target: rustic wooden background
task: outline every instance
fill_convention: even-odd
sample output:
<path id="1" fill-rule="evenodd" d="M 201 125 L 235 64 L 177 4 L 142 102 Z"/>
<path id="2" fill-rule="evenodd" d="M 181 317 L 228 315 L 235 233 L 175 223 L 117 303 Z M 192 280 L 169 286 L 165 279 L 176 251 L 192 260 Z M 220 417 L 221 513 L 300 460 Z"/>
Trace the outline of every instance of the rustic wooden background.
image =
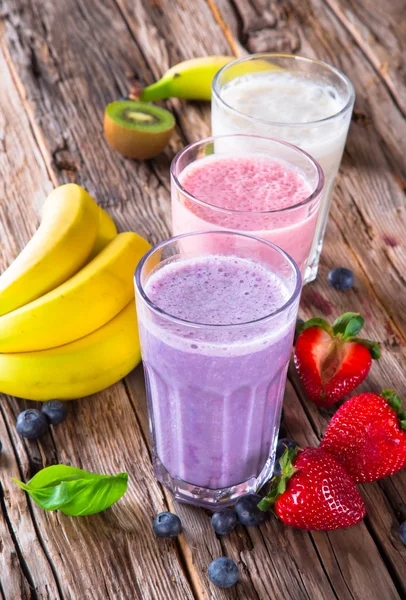
<path id="1" fill-rule="evenodd" d="M 404 336 L 406 332 L 404 158 L 406 150 L 404 52 L 400 42 L 406 39 L 404 0 L 300 0 L 0 0 L 0 260 L 2 269 L 16 256 L 38 226 L 40 204 L 54 185 L 71 181 L 81 183 L 114 217 L 122 230 L 134 229 L 154 243 L 170 235 L 169 186 L 168 168 L 174 153 L 185 144 L 209 133 L 209 105 L 168 101 L 178 120 L 177 133 L 167 153 L 147 163 L 125 160 L 111 151 L 103 139 L 102 114 L 106 103 L 126 94 L 133 73 L 149 84 L 179 60 L 207 54 L 237 54 L 260 51 L 283 51 L 321 58 L 343 70 L 355 84 L 357 97 L 348 143 L 335 192 L 318 281 L 304 288 L 301 316 L 316 315 L 332 318 L 344 310 L 360 311 L 367 318 L 366 335 L 383 342 L 383 358 L 373 368 L 363 388 L 378 391 L 383 387 L 395 387 L 406 397 Z M 38 442 L 25 442 L 15 433 L 15 415 L 29 403 L 2 396 L 0 403 L 0 440 L 4 443 L 0 461 L 0 599 L 40 599 L 123 599 L 180 600 L 191 599 L 394 600 L 406 596 L 406 550 L 398 536 L 399 523 L 406 519 L 406 473 L 362 488 L 369 515 L 361 526 L 330 533 L 309 533 L 287 528 L 272 518 L 260 528 L 240 529 L 224 539 L 216 538 L 205 511 L 173 504 L 171 497 L 154 479 L 150 463 L 143 379 L 141 367 L 125 380 L 102 393 L 73 403 L 69 419 Z M 11 480 L 12 476 L 28 480 L 39 468 L 60 462 L 100 472 L 129 471 L 130 485 L 127 495 L 109 511 L 89 518 L 71 518 L 38 509 Z M 306 400 L 293 371 L 286 391 L 284 429 L 302 444 L 317 444 L 333 411 L 319 410 Z M 237 561 L 243 580 L 228 592 L 208 584 L 207 568 L 212 559 L 224 554 Z M 150 525 L 157 512 L 169 509 L 179 513 L 185 528 L 178 541 L 155 540 Z M 328 269 L 339 265 L 352 267 L 356 275 L 356 287 L 344 295 L 327 286 Z"/>

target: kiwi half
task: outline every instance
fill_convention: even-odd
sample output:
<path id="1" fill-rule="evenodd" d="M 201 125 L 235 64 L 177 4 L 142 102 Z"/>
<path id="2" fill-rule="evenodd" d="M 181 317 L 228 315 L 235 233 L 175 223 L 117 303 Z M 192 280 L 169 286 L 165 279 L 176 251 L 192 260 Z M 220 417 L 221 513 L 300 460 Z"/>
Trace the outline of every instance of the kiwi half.
<path id="1" fill-rule="evenodd" d="M 151 104 L 132 100 L 115 101 L 107 105 L 104 116 L 104 129 L 106 140 L 112 148 L 128 158 L 147 159 L 157 156 L 167 145 L 175 126 L 175 119 L 169 111 Z"/>

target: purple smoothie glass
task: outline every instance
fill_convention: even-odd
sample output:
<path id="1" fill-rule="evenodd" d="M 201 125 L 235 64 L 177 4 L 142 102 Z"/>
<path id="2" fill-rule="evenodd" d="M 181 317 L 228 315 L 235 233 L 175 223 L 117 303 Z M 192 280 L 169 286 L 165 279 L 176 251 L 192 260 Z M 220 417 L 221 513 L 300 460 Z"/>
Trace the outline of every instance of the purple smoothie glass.
<path id="1" fill-rule="evenodd" d="M 153 462 L 156 477 L 172 492 L 177 500 L 213 508 L 234 503 L 239 496 L 258 490 L 272 475 L 281 411 L 302 283 L 300 272 L 294 261 L 282 250 L 270 242 L 243 233 L 224 231 L 207 231 L 178 236 L 159 244 L 142 258 L 135 273 L 136 300 L 141 348 L 145 375 Z M 253 302 L 270 293 L 277 295 L 283 289 L 280 305 L 264 317 L 235 324 L 210 325 L 186 320 L 167 313 L 159 305 L 159 295 L 154 303 L 148 295 L 148 279 L 160 270 L 179 261 L 179 271 L 187 260 L 213 261 L 213 256 L 232 257 L 236 265 L 243 264 L 239 259 L 258 264 L 274 277 L 275 291 L 261 291 L 262 282 L 254 286 Z M 225 288 L 222 306 L 227 306 L 227 292 Z M 176 286 L 171 286 L 177 302 L 185 301 L 176 297 Z M 201 282 L 196 277 L 196 293 Z M 210 247 L 209 253 L 201 249 Z"/>

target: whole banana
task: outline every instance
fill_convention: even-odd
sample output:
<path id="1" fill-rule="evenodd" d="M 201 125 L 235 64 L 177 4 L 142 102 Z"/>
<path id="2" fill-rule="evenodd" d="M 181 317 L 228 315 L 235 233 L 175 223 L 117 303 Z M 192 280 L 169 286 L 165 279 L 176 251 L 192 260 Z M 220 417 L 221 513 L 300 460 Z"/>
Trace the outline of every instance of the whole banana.
<path id="1" fill-rule="evenodd" d="M 133 299 L 118 315 L 102 327 L 87 336 L 61 347 L 35 352 L 0 354 L 0 392 L 31 400 L 42 401 L 53 399 L 70 400 L 93 394 L 111 385 L 126 376 L 141 360 L 135 305 Z"/>
<path id="2" fill-rule="evenodd" d="M 25 248 L 4 273 L 0 276 L 0 315 L 6 314 L 24 305 L 56 287 L 71 277 L 86 261 L 94 245 L 99 225 L 99 207 L 84 189 L 74 184 L 66 184 L 55 189 L 48 197 L 52 199 L 48 205 L 39 228 Z"/>
<path id="3" fill-rule="evenodd" d="M 52 348 L 63 345 L 85 336 L 102 326 L 120 312 L 134 296 L 133 275 L 139 260 L 151 247 L 147 241 L 133 232 L 120 233 L 97 256 L 70 279 L 38 299 L 12 312 L 0 317 L 0 352 L 26 352 Z"/>
<path id="4" fill-rule="evenodd" d="M 230 62 L 235 57 L 225 56 L 208 56 L 187 60 L 182 62 L 169 69 L 159 81 L 143 89 L 139 92 L 135 90 L 135 94 L 141 101 L 155 101 L 174 97 L 197 100 L 211 100 L 211 86 L 213 78 L 218 71 L 226 64 Z"/>

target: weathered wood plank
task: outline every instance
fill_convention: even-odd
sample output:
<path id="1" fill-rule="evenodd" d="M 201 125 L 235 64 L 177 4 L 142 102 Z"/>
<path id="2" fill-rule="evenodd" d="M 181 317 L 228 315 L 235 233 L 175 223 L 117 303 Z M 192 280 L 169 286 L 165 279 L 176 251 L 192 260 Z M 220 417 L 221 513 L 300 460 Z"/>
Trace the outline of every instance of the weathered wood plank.
<path id="1" fill-rule="evenodd" d="M 212 559 L 223 554 L 233 559 L 239 566 L 242 576 L 242 582 L 233 591 L 233 598 L 273 598 L 284 589 L 287 597 L 298 600 L 304 597 L 314 600 L 335 598 L 334 592 L 325 577 L 316 551 L 308 533 L 287 528 L 273 519 L 260 528 L 247 529 L 240 527 L 231 535 L 223 538 L 215 536 L 210 523 L 210 514 L 200 509 L 180 504 L 174 503 L 167 493 L 171 507 L 180 517 L 184 525 L 184 534 L 190 555 L 187 559 L 192 560 L 197 572 L 199 589 L 207 585 L 207 566 Z M 133 398 L 144 432 L 144 436 L 148 436 L 148 420 L 145 401 L 137 395 L 133 394 Z M 288 407 L 288 415 L 297 426 L 302 440 L 309 435 L 306 443 L 311 443 L 314 436 L 309 425 L 303 428 Z M 230 597 L 210 585 L 211 594 L 204 593 L 203 598 L 223 598 Z M 129 377 L 130 390 L 138 390 L 140 373 L 135 372 Z M 254 589 L 256 595 L 251 594 Z"/>
<path id="2" fill-rule="evenodd" d="M 227 19 L 216 13 L 214 2 L 197 2 L 191 7 L 178 3 L 168 11 L 162 1 L 149 4 L 118 1 L 127 23 L 122 20 L 113 3 L 71 2 L 59 7 L 45 0 L 35 5 L 17 0 L 7 3 L 5 48 L 53 180 L 61 182 L 73 179 L 85 185 L 110 210 L 122 228 L 133 228 L 155 241 L 169 235 L 168 165 L 172 153 L 181 144 L 178 136 L 166 154 L 148 165 L 124 160 L 110 152 L 103 140 L 100 123 L 104 104 L 127 91 L 132 68 L 149 83 L 179 59 L 206 53 L 226 53 L 239 48 L 224 37 L 223 23 L 232 23 L 233 8 L 227 2 Z M 126 460 L 139 486 L 109 513 L 78 523 L 34 509 L 52 553 L 60 553 L 55 562 L 66 584 L 67 593 L 76 597 L 85 590 L 97 597 L 190 597 L 190 588 L 180 572 L 174 544 L 155 543 L 147 526 L 155 513 L 167 504 L 151 473 L 138 419 L 146 436 L 146 417 L 142 377 L 139 368 L 129 380 L 135 414 L 121 385 L 93 399 L 74 404 L 72 417 L 40 446 L 29 444 L 29 459 L 38 467 L 44 461 L 64 460 L 97 470 L 120 469 Z M 241 530 L 226 540 L 216 540 L 205 512 L 179 505 L 175 507 L 185 524 L 185 534 L 179 539 L 194 590 L 202 598 L 268 598 L 281 592 L 292 598 L 361 598 L 366 589 L 370 597 L 398 598 L 388 573 L 365 526 L 357 538 L 357 529 L 315 536 L 285 528 L 273 521 L 257 531 Z M 288 44 L 302 35 L 283 7 L 272 27 L 273 5 L 268 8 L 265 22 L 259 18 L 266 2 L 257 2 L 241 20 L 252 43 L 266 44 L 271 31 L 275 33 L 273 43 Z M 243 570 L 243 583 L 227 593 L 208 586 L 206 569 L 211 559 L 223 551 L 234 558 Z M 187 105 L 174 100 L 171 104 L 178 116 L 181 140 L 197 139 L 208 133 L 208 106 Z M 303 443 L 316 439 L 295 395 L 286 405 L 288 430 Z M 386 331 L 388 345 L 397 340 L 393 321 L 386 320 L 381 302 L 373 308 L 377 331 Z M 357 572 L 344 556 L 349 547 L 354 554 L 367 549 L 368 558 Z M 320 310 L 320 298 L 328 302 L 332 291 L 322 288 L 320 295 L 314 294 L 305 310 Z M 73 581 L 82 558 L 90 573 L 81 581 Z M 155 555 L 154 573 L 139 564 L 140 557 Z M 78 553 L 79 540 L 94 526 L 99 535 L 91 533 L 85 549 Z M 357 275 L 365 280 L 365 290 L 369 291 L 368 268 L 364 269 L 356 261 Z M 167 579 L 161 588 L 162 571 L 180 581 L 174 592 Z M 6 421 L 12 423 L 17 404 L 11 401 Z M 109 558 L 98 546 L 100 537 L 111 553 Z M 71 541 L 68 549 L 62 545 L 59 530 Z M 333 230 L 344 245 L 342 228 Z M 379 138 L 376 133 L 368 140 L 377 146 Z M 100 587 L 90 592 L 90 585 L 100 580 Z M 331 238 L 331 256 L 337 258 Z M 136 588 L 131 587 L 136 579 L 142 583 Z M 236 1 L 239 10 L 248 5 Z M 28 457 L 23 468 L 28 475 Z M 316 37 L 313 48 L 318 49 L 319 41 Z M 363 305 L 368 304 L 366 292 Z"/>
<path id="3" fill-rule="evenodd" d="M 90 597 L 99 599 L 110 598 L 131 598 L 154 599 L 160 595 L 179 599 L 194 598 L 182 572 L 175 543 L 159 544 L 151 532 L 151 524 L 155 514 L 166 508 L 161 491 L 152 474 L 149 457 L 133 411 L 122 384 L 117 384 L 107 393 L 72 404 L 69 420 L 37 442 L 23 442 L 15 431 L 13 424 L 23 402 L 10 399 L 3 408 L 11 433 L 12 440 L 18 451 L 24 479 L 29 479 L 39 468 L 58 462 L 101 473 L 114 473 L 125 470 L 129 473 L 129 488 L 122 500 L 109 511 L 91 517 L 71 518 L 58 513 L 48 513 L 33 504 L 32 511 L 54 569 L 58 574 L 63 595 L 68 598 Z M 16 496 L 22 503 L 27 501 L 22 491 L 17 491 Z M 41 573 L 34 569 L 32 575 L 34 583 L 40 577 Z M 12 486 L 7 473 L 7 488 Z M 23 531 L 20 540 L 25 542 Z"/>
<path id="4" fill-rule="evenodd" d="M 25 242 L 35 230 L 37 222 L 36 208 L 44 197 L 52 188 L 43 160 L 31 133 L 29 121 L 22 106 L 2 52 L 0 50 L 0 87 L 2 91 L 0 99 L 0 259 L 1 271 L 10 260 L 16 256 Z M 4 417 L 0 406 L 0 438 L 4 448 L 0 456 L 0 565 L 0 580 L 3 593 L 6 599 L 35 597 L 30 587 L 34 579 L 37 593 L 45 598 L 59 599 L 58 588 L 51 569 L 32 520 L 27 500 L 11 482 L 11 477 L 20 478 L 19 459 L 8 433 Z M 4 404 L 4 398 L 0 401 Z M 14 423 L 8 424 L 14 427 Z"/>
<path id="5" fill-rule="evenodd" d="M 382 358 L 374 362 L 367 379 L 359 390 L 380 392 L 384 387 L 395 388 L 406 399 L 406 386 L 404 376 L 404 370 L 406 366 L 405 344 L 392 327 L 381 306 L 375 302 L 369 293 L 370 284 L 363 270 L 357 265 L 357 261 L 351 249 L 340 237 L 338 229 L 334 221 L 330 220 L 327 232 L 320 272 L 317 282 L 304 288 L 301 304 L 302 317 L 322 316 L 330 321 L 345 310 L 359 311 L 366 318 L 365 337 L 382 341 Z M 406 518 L 406 513 L 402 511 L 406 489 L 406 470 L 396 476 L 377 484 L 370 484 L 364 487 L 366 504 L 369 516 L 368 525 L 393 572 L 397 577 L 398 585 L 406 593 L 405 583 L 402 579 L 406 558 L 406 548 L 399 542 L 398 531 L 399 523 Z M 319 409 L 307 399 L 294 372 L 291 368 L 290 376 L 295 385 L 317 437 L 321 439 L 329 420 L 337 408 Z M 332 290 L 327 283 L 327 272 L 337 264 L 337 257 L 355 271 L 356 283 L 353 289 L 345 293 Z"/>
<path id="6" fill-rule="evenodd" d="M 349 0 L 324 0 L 350 33 L 385 82 L 403 114 L 406 116 L 406 74 L 404 66 L 406 31 L 405 7 L 403 0 L 392 0 L 384 4 L 377 3 L 372 0 L 363 0 L 359 1 Z"/>
<path id="7" fill-rule="evenodd" d="M 7 512 L 20 549 L 29 567 L 34 587 L 32 598 L 59 598 L 51 569 L 44 558 L 32 525 L 26 521 L 30 518 L 26 495 L 10 482 L 11 476 L 28 479 L 41 467 L 57 462 L 76 465 L 93 471 L 112 473 L 127 469 L 130 479 L 129 490 L 120 503 L 105 514 L 87 518 L 75 519 L 52 513 L 48 513 L 32 505 L 35 526 L 47 551 L 47 555 L 60 580 L 63 598 L 132 598 L 153 599 L 160 597 L 184 599 L 194 597 L 180 561 L 176 543 L 159 543 L 151 532 L 151 522 L 156 513 L 167 508 L 160 488 L 153 477 L 148 453 L 123 384 L 118 384 L 104 393 L 72 406 L 72 413 L 66 423 L 37 443 L 24 443 L 15 431 L 15 416 L 27 404 L 2 397 L 2 408 L 19 461 L 20 473 L 16 465 L 4 472 L 3 484 L 5 489 Z M 50 186 L 44 165 L 19 99 L 14 88 L 14 97 L 0 97 L 1 112 L 6 121 L 7 142 L 13 140 L 13 148 L 7 155 L 7 163 L 3 158 L 1 207 L 5 217 L 2 234 L 4 250 L 2 269 L 27 241 L 38 223 L 37 201 L 43 200 Z M 55 158 L 48 161 L 56 180 L 64 181 L 69 169 L 59 167 Z M 53 124 L 48 137 L 44 136 L 43 150 L 57 128 L 49 114 L 43 114 L 36 125 Z M 54 85 L 49 89 L 44 77 L 41 92 L 41 111 L 50 100 Z M 30 169 L 20 168 L 15 157 L 24 157 Z M 38 87 L 30 86 L 33 97 L 38 101 Z M 80 105 L 83 100 L 79 92 L 75 103 Z M 145 177 L 144 186 L 153 185 Z M 36 37 L 37 47 L 45 48 Z M 130 228 L 138 229 L 134 221 Z M 78 119 L 78 129 L 83 126 Z M 68 102 L 66 110 L 72 110 Z"/>
<path id="8" fill-rule="evenodd" d="M 30 597 L 31 575 L 23 558 L 19 556 L 20 548 L 13 537 L 13 532 L 10 523 L 7 507 L 10 503 L 10 497 L 7 489 L 7 504 L 2 483 L 0 479 L 0 598 L 20 598 L 25 599 Z M 0 466 L 2 473 L 9 472 L 13 463 L 15 476 L 19 476 L 18 469 L 16 465 L 13 449 L 9 441 L 5 423 L 1 414 L 0 417 L 0 438 L 3 444 L 3 451 L 0 457 Z M 46 564 L 46 559 L 42 553 L 42 549 L 40 549 L 42 556 L 42 564 Z M 26 520 L 30 521 L 29 514 Z M 36 540 L 38 548 L 39 547 L 38 540 Z M 32 536 L 35 538 L 35 531 Z"/>
<path id="9" fill-rule="evenodd" d="M 124 0 L 116 0 L 143 55 L 150 66 L 152 74 L 143 79 L 147 85 L 160 77 L 170 66 L 188 58 L 212 54 L 226 55 L 233 54 L 235 50 L 224 37 L 221 26 L 216 22 L 210 7 L 215 3 L 200 0 L 190 5 L 182 2 L 173 2 L 169 10 L 165 10 L 163 1 L 146 3 L 141 0 L 130 1 Z M 183 137 L 188 143 L 207 136 L 209 132 L 207 124 L 210 117 L 210 107 L 208 103 L 189 103 L 185 110 L 185 103 L 175 99 L 167 102 L 176 114 Z"/>
<path id="10" fill-rule="evenodd" d="M 235 0 L 234 4 L 238 12 L 230 26 L 235 35 L 241 35 L 241 31 L 250 31 L 253 11 L 258 14 L 265 5 L 275 20 L 273 27 L 265 29 L 261 44 L 261 51 L 291 52 L 324 60 L 342 70 L 353 82 L 356 92 L 355 110 L 341 170 L 343 174 L 335 188 L 330 216 L 338 225 L 340 234 L 350 246 L 371 283 L 370 292 L 393 318 L 402 335 L 406 338 L 406 307 L 404 269 L 406 262 L 406 249 L 403 243 L 403 232 L 406 226 L 405 203 L 405 178 L 404 159 L 406 132 L 406 123 L 388 88 L 360 47 L 355 44 L 352 36 L 322 0 L 305 0 L 299 3 L 286 0 L 282 3 L 263 0 Z M 391 10 L 391 22 L 396 19 L 396 2 Z M 221 10 L 228 5 L 227 0 L 217 0 Z"/>
<path id="11" fill-rule="evenodd" d="M 378 324 L 378 331 L 377 335 L 383 340 L 387 340 L 386 345 L 395 348 L 400 346 L 400 341 L 396 334 L 396 330 L 394 331 L 388 321 L 385 311 L 378 309 L 374 319 L 374 323 Z M 398 375 L 397 381 L 400 383 L 401 370 L 397 363 L 397 355 L 390 355 L 388 354 L 386 358 L 386 363 L 383 367 L 383 369 L 388 368 L 393 368 Z M 246 23 L 246 30 L 250 32 L 252 25 L 252 18 L 253 11 L 247 3 L 243 3 L 244 10 L 243 19 L 243 23 Z M 342 256 L 341 252 L 337 252 L 333 240 L 335 240 L 338 234 L 340 241 L 344 248 L 346 247 L 340 231 L 335 226 L 334 236 L 331 243 L 331 253 L 335 260 L 336 261 L 338 256 Z M 123 9 L 124 14 L 129 21 L 131 26 L 137 34 L 137 21 L 133 22 L 131 13 L 124 8 Z M 348 310 L 348 304 L 342 301 L 337 303 L 337 314 L 342 311 Z M 142 46 L 143 52 L 149 59 L 148 49 L 152 47 L 150 38 L 147 43 L 143 42 Z M 332 549 L 328 558 L 328 564 L 334 563 L 337 564 L 337 559 Z M 317 305 L 318 292 L 315 292 L 313 296 L 316 302 L 312 306 L 312 311 L 320 309 Z M 364 293 L 364 300 L 360 307 L 362 311 L 365 307 L 365 302 L 368 295 L 367 289 Z M 351 264 L 354 258 L 351 254 L 348 256 L 349 260 L 347 264 Z M 160 30 L 163 37 L 166 35 L 162 25 Z M 154 21 L 153 26 L 160 27 L 159 21 Z M 247 22 L 247 11 L 251 16 L 251 21 Z M 326 275 L 329 269 L 325 269 L 323 275 L 326 282 Z M 401 360 L 405 365 L 405 356 L 401 355 Z M 146 16 L 142 15 L 142 20 L 144 24 Z M 331 267 L 336 266 L 336 262 L 332 262 Z M 354 264 L 357 271 L 359 270 L 357 263 Z M 368 584 L 368 581 L 364 580 L 364 586 Z M 150 31 L 153 27 L 149 27 L 145 30 Z M 362 272 L 362 276 L 366 282 L 367 280 Z M 123 6 L 127 3 L 122 0 Z M 191 50 L 189 45 L 188 52 L 192 51 Z M 222 8 L 225 3 L 221 3 Z M 314 285 L 310 287 L 314 290 Z M 384 536 L 384 531 L 380 533 Z M 270 48 L 274 50 L 279 48 Z M 186 56 L 183 55 L 182 58 L 186 58 Z M 398 568 L 401 566 L 398 563 Z M 330 293 L 332 291 L 328 288 Z"/>

